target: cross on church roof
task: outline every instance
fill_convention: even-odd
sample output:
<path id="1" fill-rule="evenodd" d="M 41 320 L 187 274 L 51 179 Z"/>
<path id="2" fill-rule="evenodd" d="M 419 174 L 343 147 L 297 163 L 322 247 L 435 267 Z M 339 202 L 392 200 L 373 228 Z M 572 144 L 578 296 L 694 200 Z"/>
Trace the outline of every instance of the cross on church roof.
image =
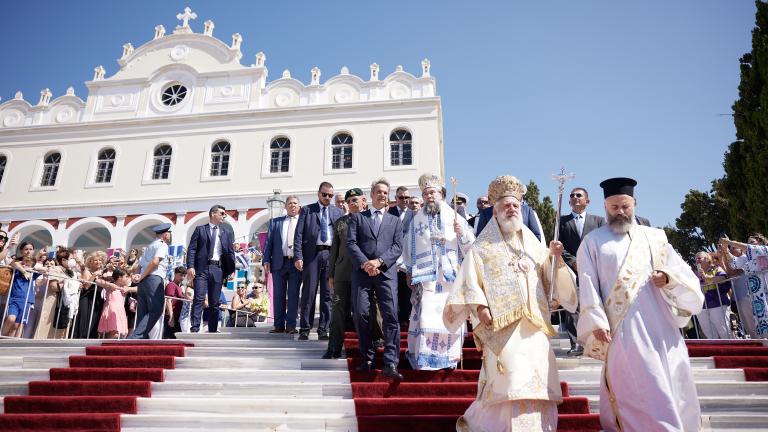
<path id="1" fill-rule="evenodd" d="M 180 13 L 176 15 L 177 19 L 182 21 L 182 25 L 181 27 L 185 28 L 189 28 L 189 24 L 188 23 L 190 19 L 195 19 L 197 18 L 197 14 L 191 11 L 190 7 L 185 7 L 184 12 L 185 13 Z"/>

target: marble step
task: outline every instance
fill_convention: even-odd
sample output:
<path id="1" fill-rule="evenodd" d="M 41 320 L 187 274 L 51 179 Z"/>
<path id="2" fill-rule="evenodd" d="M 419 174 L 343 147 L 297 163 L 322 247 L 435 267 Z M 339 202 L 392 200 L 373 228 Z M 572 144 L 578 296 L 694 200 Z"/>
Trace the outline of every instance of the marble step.
<path id="1" fill-rule="evenodd" d="M 240 381 L 236 382 L 165 382 L 152 384 L 152 398 L 195 398 L 222 397 L 244 399 L 271 399 L 275 398 L 286 399 L 352 399 L 352 392 L 349 383 L 344 384 L 338 383 L 278 382 L 271 382 L 261 381 L 241 375 Z M 257 376 L 261 375 L 262 371 L 252 374 Z"/>
<path id="2" fill-rule="evenodd" d="M 200 369 L 223 368 L 241 368 L 250 370 L 259 369 L 329 370 L 348 370 L 347 363 L 345 359 L 328 360 L 320 359 L 319 355 L 314 358 L 308 358 L 294 355 L 289 358 L 276 357 L 272 358 L 242 357 L 176 357 L 176 369 Z M 57 357 L 29 356 L 23 358 L 23 368 L 48 368 L 69 367 L 69 361 L 67 357 Z M 225 351 L 219 354 L 226 354 Z"/>
<path id="3" fill-rule="evenodd" d="M 717 369 L 693 368 L 693 374 L 695 382 L 711 382 L 730 381 L 745 382 L 744 374 L 742 369 Z M 567 369 L 559 371 L 559 380 L 574 384 L 586 382 L 589 383 L 597 383 L 601 378 L 601 370 L 596 368 L 591 369 Z"/>
<path id="4" fill-rule="evenodd" d="M 697 392 L 699 397 L 740 396 L 748 397 L 755 396 L 768 397 L 768 382 L 749 382 L 727 381 L 708 381 L 704 382 L 696 381 Z M 600 387 L 599 382 L 569 382 L 569 391 L 572 396 L 599 396 Z"/>
<path id="5" fill-rule="evenodd" d="M 215 382 L 220 383 L 236 383 L 243 379 L 243 374 L 248 374 L 248 379 L 259 382 L 278 383 L 349 384 L 349 373 L 345 370 L 285 370 L 280 368 L 255 370 L 251 369 L 246 370 L 240 369 L 223 369 L 177 369 L 165 371 L 165 383 Z"/>
<path id="6" fill-rule="evenodd" d="M 734 415 L 730 414 L 715 414 L 702 416 L 702 431 L 707 432 L 711 431 L 724 432 L 736 431 L 741 432 L 764 432 L 768 423 L 768 415 L 764 414 L 749 413 L 749 414 Z"/>
<path id="7" fill-rule="evenodd" d="M 194 344 L 195 348 L 204 347 L 220 347 L 224 348 L 239 347 L 257 348 L 262 347 L 323 347 L 327 347 L 327 341 L 296 341 L 291 338 L 281 339 L 265 338 L 261 339 L 245 338 L 231 338 L 227 339 L 178 339 L 174 341 L 170 340 L 142 341 L 149 344 L 184 343 Z M 37 348 L 41 350 L 58 350 L 63 347 L 82 347 L 96 345 L 100 345 L 104 342 L 115 343 L 135 343 L 135 341 L 125 340 L 47 340 L 14 340 L 6 339 L 0 341 L 0 356 L 3 356 L 7 348 Z"/>
<path id="8" fill-rule="evenodd" d="M 278 398 L 265 399 L 226 397 L 206 398 L 173 397 L 158 398 L 141 398 L 137 400 L 138 412 L 145 414 L 175 414 L 181 416 L 204 413 L 249 415 L 255 418 L 283 416 L 287 419 L 302 418 L 339 418 L 355 416 L 355 408 L 353 399 L 300 399 Z"/>
<path id="9" fill-rule="evenodd" d="M 173 415 L 153 414 L 121 415 L 121 432 L 176 432 L 199 431 L 234 432 L 246 431 L 271 432 L 286 432 L 290 431 L 305 432 L 357 432 L 357 424 L 355 416 L 338 418 L 318 418 L 306 417 L 302 418 L 279 416 L 262 416 L 242 415 L 238 413 L 220 415 L 189 413 L 181 417 Z"/>
<path id="10" fill-rule="evenodd" d="M 214 347 L 190 348 L 185 351 L 185 356 L 189 358 L 196 357 L 216 357 L 224 354 L 229 357 L 268 358 L 282 358 L 287 359 L 300 358 L 304 359 L 319 358 L 326 352 L 327 346 L 294 346 L 286 347 L 230 347 L 223 351 L 220 347 Z"/>
<path id="11" fill-rule="evenodd" d="M 739 415 L 743 415 L 762 414 L 768 411 L 768 399 L 764 396 L 699 396 L 699 401 L 702 415 L 710 415 L 721 414 L 734 416 Z M 599 395 L 588 395 L 590 410 L 595 413 L 600 413 Z"/>

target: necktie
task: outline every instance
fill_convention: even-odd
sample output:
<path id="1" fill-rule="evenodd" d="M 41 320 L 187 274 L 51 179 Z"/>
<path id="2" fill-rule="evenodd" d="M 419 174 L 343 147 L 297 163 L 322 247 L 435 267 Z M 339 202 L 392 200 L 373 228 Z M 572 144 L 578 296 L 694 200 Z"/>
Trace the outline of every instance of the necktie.
<path id="1" fill-rule="evenodd" d="M 287 237 L 286 241 L 288 252 L 288 256 L 293 256 L 293 246 L 295 231 L 295 217 L 288 217 L 289 222 L 287 232 Z"/>
<path id="2" fill-rule="evenodd" d="M 321 224 L 320 238 L 321 242 L 326 243 L 328 240 L 328 225 L 327 208 L 323 206 L 321 215 L 320 226 Z"/>
<path id="3" fill-rule="evenodd" d="M 580 237 L 582 236 L 584 224 L 583 216 L 581 214 L 577 214 L 576 217 L 576 223 L 578 232 Z"/>
<path id="4" fill-rule="evenodd" d="M 374 231 L 377 235 L 378 233 L 380 228 L 381 222 L 381 216 L 382 214 L 380 210 L 376 210 L 374 213 Z"/>
<path id="5" fill-rule="evenodd" d="M 217 226 L 213 226 L 212 230 L 211 231 L 211 238 L 209 256 L 209 260 L 213 259 L 216 243 L 218 230 L 217 232 Z"/>

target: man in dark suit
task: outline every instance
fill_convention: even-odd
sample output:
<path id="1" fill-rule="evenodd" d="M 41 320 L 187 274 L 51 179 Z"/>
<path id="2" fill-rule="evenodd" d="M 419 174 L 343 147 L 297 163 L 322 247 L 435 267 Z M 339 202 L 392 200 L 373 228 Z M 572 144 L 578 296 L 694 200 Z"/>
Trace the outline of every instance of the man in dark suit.
<path id="1" fill-rule="evenodd" d="M 407 282 L 407 278 L 405 268 L 401 266 L 401 260 L 398 260 L 398 270 L 397 274 L 398 284 L 398 318 L 400 323 L 408 323 L 411 310 L 411 304 L 410 300 L 411 294 L 411 290 Z M 399 186 L 396 191 L 396 206 L 390 207 L 388 212 L 397 217 L 404 223 L 408 213 L 408 208 L 411 197 L 408 188 L 404 186 Z"/>
<path id="2" fill-rule="evenodd" d="M 564 247 L 563 259 L 577 274 L 576 257 L 582 238 L 595 229 L 605 224 L 604 217 L 587 213 L 586 208 L 590 202 L 588 192 L 583 187 L 575 187 L 569 195 L 569 204 L 572 210 L 571 214 L 560 217 L 560 240 Z M 566 354 L 570 357 L 583 355 L 583 348 L 576 341 L 576 323 L 578 314 L 561 311 L 561 324 L 567 329 L 572 349 Z"/>
<path id="3" fill-rule="evenodd" d="M 488 196 L 482 196 L 477 199 L 476 204 L 478 212 L 475 215 L 468 219 L 468 223 L 474 228 L 477 220 L 478 220 L 481 213 L 484 209 L 491 207 Z"/>
<path id="4" fill-rule="evenodd" d="M 292 195 L 286 198 L 286 216 L 277 217 L 270 222 L 267 239 L 265 243 L 263 259 L 263 265 L 265 272 L 272 274 L 273 287 L 274 327 L 269 333 L 296 333 L 299 298 L 302 273 L 294 266 L 294 239 L 299 217 L 300 206 L 298 197 Z"/>
<path id="5" fill-rule="evenodd" d="M 402 381 L 402 375 L 396 370 L 399 362 L 400 330 L 397 313 L 397 275 L 396 262 L 402 252 L 403 233 L 401 220 L 386 211 L 390 186 L 386 180 L 380 178 L 371 187 L 372 209 L 352 215 L 349 221 L 347 244 L 355 269 L 352 275 L 352 293 L 353 313 L 358 333 L 362 362 L 357 370 L 368 371 L 374 369 L 373 363 L 375 351 L 369 330 L 370 310 L 370 297 L 375 293 L 382 318 L 382 327 L 385 342 L 383 375 L 396 381 Z"/>
<path id="6" fill-rule="evenodd" d="M 542 229 L 536 212 L 524 201 L 523 202 L 520 211 L 522 215 L 523 224 L 529 228 L 540 241 L 544 242 Z M 493 207 L 491 206 L 482 210 L 477 218 L 475 230 L 476 235 L 479 235 L 483 229 L 493 216 Z"/>
<path id="7" fill-rule="evenodd" d="M 187 252 L 187 275 L 194 284 L 194 295 L 191 313 L 191 324 L 190 331 L 194 333 L 199 331 L 203 305 L 206 293 L 208 297 L 208 317 L 217 317 L 220 298 L 223 282 L 235 271 L 235 256 L 233 246 L 233 238 L 229 233 L 221 228 L 221 223 L 227 216 L 224 206 L 216 204 L 209 211 L 210 223 L 199 226 L 193 232 Z M 208 319 L 209 332 L 217 333 L 218 319 Z"/>
<path id="8" fill-rule="evenodd" d="M 299 340 L 308 340 L 310 331 L 314 324 L 315 302 L 318 286 L 320 287 L 320 317 L 317 330 L 319 340 L 328 340 L 328 327 L 330 322 L 332 302 L 328 284 L 329 253 L 333 238 L 333 226 L 343 214 L 342 210 L 330 204 L 334 194 L 333 186 L 327 182 L 321 182 L 318 192 L 318 202 L 303 207 L 300 212 L 294 239 L 295 250 L 294 263 L 297 269 L 303 272 L 303 286 L 300 299 L 300 325 Z"/>

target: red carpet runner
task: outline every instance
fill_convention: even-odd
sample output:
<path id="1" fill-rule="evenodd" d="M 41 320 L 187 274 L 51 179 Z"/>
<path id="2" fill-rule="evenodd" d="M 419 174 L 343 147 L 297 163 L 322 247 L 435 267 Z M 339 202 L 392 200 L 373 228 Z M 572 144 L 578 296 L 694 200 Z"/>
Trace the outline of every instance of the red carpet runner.
<path id="1" fill-rule="evenodd" d="M 86 346 L 86 356 L 69 356 L 69 368 L 50 368 L 50 381 L 37 381 L 29 382 L 29 396 L 6 396 L 4 400 L 5 414 L 0 415 L 0 431 L 54 431 L 61 432 L 120 431 L 120 414 L 137 414 L 137 397 L 151 397 L 151 382 L 163 382 L 164 369 L 174 369 L 176 357 L 184 357 L 185 345 L 168 342 L 162 343 L 137 342 L 106 342 L 101 346 Z"/>
<path id="2" fill-rule="evenodd" d="M 404 381 L 398 385 L 389 382 L 381 376 L 380 372 L 359 372 L 354 370 L 360 363 L 359 343 L 354 332 L 347 332 L 344 337 L 358 422 L 359 432 L 374 432 L 381 431 L 398 432 L 402 431 L 437 432 L 453 431 L 457 420 L 475 399 L 480 368 L 482 363 L 482 353 L 475 349 L 471 333 L 466 339 L 463 352 L 463 366 L 453 371 L 414 371 L 405 357 L 407 333 L 401 332 L 400 372 L 404 375 Z M 599 415 L 590 413 L 588 398 L 569 396 L 567 383 L 561 382 L 564 401 L 558 408 L 558 431 L 600 431 Z M 376 355 L 376 366 L 382 366 L 381 348 Z"/>

